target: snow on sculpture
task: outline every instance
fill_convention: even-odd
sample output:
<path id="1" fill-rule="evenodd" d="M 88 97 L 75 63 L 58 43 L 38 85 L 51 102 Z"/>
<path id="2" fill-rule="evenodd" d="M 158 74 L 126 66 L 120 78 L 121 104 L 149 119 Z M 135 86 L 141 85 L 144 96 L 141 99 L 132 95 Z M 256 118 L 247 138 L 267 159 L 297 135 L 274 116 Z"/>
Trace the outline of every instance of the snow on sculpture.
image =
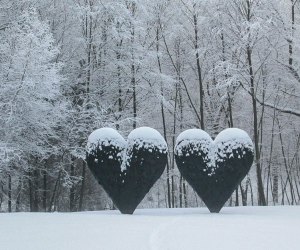
<path id="1" fill-rule="evenodd" d="M 121 213 L 132 214 L 138 205 L 164 171 L 167 161 L 167 145 L 164 139 L 159 132 L 154 129 L 147 127 L 141 127 L 134 130 L 129 134 L 127 142 L 124 139 L 117 131 L 111 128 L 104 128 L 98 129 L 91 133 L 88 139 L 86 157 L 88 166 L 100 185 L 102 186 L 111 198 Z"/>
<path id="2" fill-rule="evenodd" d="M 193 129 L 187 130 L 181 133 L 176 140 L 175 153 L 176 163 L 182 175 L 189 183 L 201 198 L 211 212 L 218 213 L 230 197 L 237 186 L 250 170 L 254 157 L 253 144 L 250 138 L 246 132 L 240 129 L 234 128 L 229 128 L 222 131 L 213 141 L 209 135 L 204 131 L 200 129 Z"/>

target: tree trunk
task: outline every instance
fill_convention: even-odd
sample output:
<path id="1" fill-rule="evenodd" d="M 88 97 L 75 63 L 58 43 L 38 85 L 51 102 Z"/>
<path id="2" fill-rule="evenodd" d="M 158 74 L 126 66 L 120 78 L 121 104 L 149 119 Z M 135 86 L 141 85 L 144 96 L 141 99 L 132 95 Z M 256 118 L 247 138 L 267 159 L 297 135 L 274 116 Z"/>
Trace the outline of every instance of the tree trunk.
<path id="1" fill-rule="evenodd" d="M 249 69 L 250 83 L 251 92 L 252 100 L 253 116 L 254 128 L 254 139 L 255 149 L 256 169 L 257 180 L 258 192 L 258 204 L 264 206 L 268 205 L 266 203 L 262 178 L 262 173 L 260 161 L 260 150 L 259 145 L 258 124 L 258 120 L 256 96 L 255 86 L 254 81 L 254 77 L 252 61 L 252 52 L 249 46 L 247 48 L 247 57 Z"/>
<path id="2" fill-rule="evenodd" d="M 12 212 L 12 180 L 10 172 L 8 175 L 8 212 Z"/>
<path id="3" fill-rule="evenodd" d="M 183 189 L 182 191 L 183 187 L 182 189 L 183 185 L 183 180 L 182 175 L 180 175 L 179 190 L 179 207 L 182 208 L 183 206 Z"/>
<path id="4" fill-rule="evenodd" d="M 60 181 L 61 175 L 61 173 L 63 172 L 59 171 L 57 179 L 56 179 L 54 187 L 50 201 L 48 209 L 48 212 L 51 212 L 53 210 L 55 198 L 57 195 L 58 186 Z"/>
<path id="5" fill-rule="evenodd" d="M 32 195 L 32 191 L 33 193 L 32 189 L 31 170 L 29 170 L 28 177 L 29 194 L 29 202 L 30 212 L 32 212 L 33 208 L 32 199 L 33 201 Z"/>
<path id="6" fill-rule="evenodd" d="M 132 62 L 131 67 L 131 84 L 132 88 L 133 108 L 133 129 L 135 129 L 137 125 L 137 102 L 136 83 L 136 75 L 135 56 L 134 50 L 135 44 L 135 28 L 133 23 L 132 22 L 130 23 L 131 29 L 131 58 Z M 133 19 L 135 17 L 136 5 L 136 3 L 135 2 L 131 2 L 128 7 L 131 13 Z"/>
<path id="7" fill-rule="evenodd" d="M 121 53 L 122 39 L 121 41 L 117 43 L 117 50 L 116 54 L 118 66 L 117 67 L 118 86 L 118 115 L 117 120 L 119 120 L 121 119 L 122 107 L 122 92 L 121 75 L 121 65 L 120 67 L 121 59 Z M 118 21 L 117 24 L 117 30 L 119 34 L 119 27 L 120 25 Z M 120 124 L 118 123 L 117 122 L 116 128 L 117 130 L 120 128 Z"/>
<path id="8" fill-rule="evenodd" d="M 70 195 L 69 210 L 72 212 L 76 211 L 75 206 L 75 187 L 73 182 L 71 185 L 70 191 Z M 71 161 L 70 172 L 71 177 L 75 176 L 75 157 L 71 157 Z"/>
<path id="9" fill-rule="evenodd" d="M 38 191 L 39 184 L 38 179 L 39 181 L 39 174 L 37 169 L 34 169 L 33 174 L 34 174 L 33 179 L 34 186 L 32 187 L 34 187 L 33 198 L 33 211 L 31 212 L 38 212 L 39 210 L 39 189 Z"/>
<path id="10" fill-rule="evenodd" d="M 188 207 L 187 192 L 187 190 L 185 180 L 183 180 L 183 189 L 184 203 L 185 207 Z"/>
<path id="11" fill-rule="evenodd" d="M 81 178 L 82 176 L 81 186 L 79 200 L 79 211 L 82 211 L 83 210 L 83 206 L 84 192 L 85 188 L 86 172 L 86 166 L 84 162 L 82 162 L 82 174 Z"/>
<path id="12" fill-rule="evenodd" d="M 48 193 L 47 188 L 47 165 L 48 161 L 46 161 L 45 164 L 45 169 L 43 171 L 43 195 L 42 199 L 43 201 L 43 209 L 45 213 L 47 210 L 47 191 Z"/>
<path id="13" fill-rule="evenodd" d="M 17 190 L 16 205 L 16 212 L 20 212 L 21 197 L 22 189 L 22 177 L 19 177 Z"/>
<path id="14" fill-rule="evenodd" d="M 268 165 L 268 169 L 267 186 L 267 194 L 266 199 L 268 203 L 269 186 L 269 184 L 271 177 L 271 168 L 273 152 L 274 139 L 274 135 L 275 119 L 275 108 L 274 110 L 272 122 L 271 139 L 270 152 Z M 273 198 L 273 202 L 275 205 L 274 199 L 274 195 Z M 277 197 L 277 201 L 278 203 L 278 199 Z"/>
<path id="15" fill-rule="evenodd" d="M 289 67 L 292 68 L 293 66 L 293 40 L 295 28 L 295 4 L 297 0 L 291 0 L 292 7 L 291 8 L 291 26 L 292 24 L 291 31 L 291 37 L 288 41 L 289 45 Z"/>
<path id="16" fill-rule="evenodd" d="M 201 116 L 200 126 L 202 130 L 205 130 L 204 115 L 204 93 L 203 86 L 201 69 L 200 62 L 199 53 L 198 48 L 199 50 L 198 39 L 199 41 L 198 32 L 198 26 L 197 22 L 198 22 L 197 16 L 195 13 L 193 16 L 194 24 L 194 28 L 195 42 L 194 47 L 195 45 L 196 54 L 196 58 L 197 70 L 199 87 L 200 111 L 200 118 Z M 195 8 L 195 5 L 194 6 Z"/>
<path id="17" fill-rule="evenodd" d="M 279 137 L 281 145 L 281 150 L 284 162 L 284 164 L 286 172 L 287 178 L 286 183 L 284 187 L 284 191 L 286 191 L 287 182 L 288 183 L 289 183 L 291 195 L 291 205 L 294 205 L 294 201 L 295 199 L 294 194 L 294 190 L 292 181 L 292 177 L 290 173 L 291 172 L 288 168 L 288 164 L 286 158 L 284 147 L 282 135 L 281 130 L 282 132 L 281 127 L 278 120 L 279 132 Z"/>
<path id="18" fill-rule="evenodd" d="M 173 205 L 173 176 L 172 179 L 172 186 L 170 187 L 170 170 L 169 159 L 167 162 L 167 183 L 168 201 L 168 206 L 170 209 Z M 164 138 L 167 143 L 167 136 L 166 125 L 164 107 L 163 100 L 164 94 L 163 87 L 163 83 L 161 80 L 160 84 L 161 100 L 160 105 L 161 103 L 161 109 L 162 121 Z M 160 74 L 162 74 L 162 70 L 161 63 L 159 55 L 159 28 L 157 28 L 156 33 L 156 41 L 157 59 L 158 67 Z M 172 187 L 172 191 L 171 193 L 171 188 Z M 172 197 L 171 196 L 172 193 Z M 172 203 L 171 201 L 172 199 Z"/>

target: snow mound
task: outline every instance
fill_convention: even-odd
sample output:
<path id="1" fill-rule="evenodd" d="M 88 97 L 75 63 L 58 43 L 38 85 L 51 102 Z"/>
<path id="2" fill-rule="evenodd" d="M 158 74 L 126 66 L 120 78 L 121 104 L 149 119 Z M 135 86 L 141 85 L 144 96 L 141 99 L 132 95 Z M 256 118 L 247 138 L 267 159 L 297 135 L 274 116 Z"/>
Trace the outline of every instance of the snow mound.
<path id="1" fill-rule="evenodd" d="M 212 140 L 208 133 L 200 129 L 189 129 L 184 131 L 177 137 L 176 144 L 184 140 L 206 140 L 210 141 Z"/>
<path id="2" fill-rule="evenodd" d="M 215 139 L 215 143 L 219 143 L 231 141 L 238 141 L 245 144 L 252 144 L 252 141 L 248 134 L 243 130 L 236 128 L 227 128 L 219 133 Z"/>
<path id="3" fill-rule="evenodd" d="M 128 144 L 130 144 L 133 142 L 137 145 L 141 147 L 142 146 L 148 148 L 153 147 L 157 147 L 162 151 L 166 151 L 167 149 L 167 144 L 162 135 L 156 130 L 152 128 L 148 127 L 140 127 L 135 129 L 129 134 L 128 139 Z"/>
<path id="4" fill-rule="evenodd" d="M 87 153 L 92 153 L 98 146 L 101 150 L 101 146 L 111 146 L 109 145 L 119 148 L 125 148 L 126 142 L 124 139 L 115 129 L 104 127 L 105 128 L 101 128 L 94 131 L 89 135 L 86 149 Z"/>
<path id="5" fill-rule="evenodd" d="M 182 149 L 189 147 L 189 153 L 186 153 L 186 156 L 190 156 L 188 155 L 191 154 L 201 155 L 201 153 L 199 149 L 206 154 L 210 151 L 210 148 L 213 142 L 209 134 L 204 131 L 200 129 L 189 129 L 185 131 L 184 131 L 177 137 L 175 149 L 174 150 L 176 155 L 181 156 L 183 155 Z"/>
<path id="6" fill-rule="evenodd" d="M 134 129 L 128 136 L 126 153 L 124 154 L 123 161 L 121 167 L 122 171 L 126 170 L 130 163 L 129 163 L 133 153 L 133 149 L 139 150 L 142 148 L 148 150 L 149 152 L 153 152 L 156 151 L 162 154 L 166 154 L 168 150 L 167 144 L 165 140 L 161 134 L 156 130 L 152 128 L 148 127 L 141 127 Z"/>
<path id="7" fill-rule="evenodd" d="M 221 162 L 222 162 L 224 158 L 228 156 L 230 158 L 234 157 L 234 152 L 239 155 L 236 157 L 240 158 L 246 153 L 244 149 L 247 149 L 253 152 L 253 143 L 251 139 L 247 133 L 243 130 L 236 128 L 228 128 L 219 133 L 214 142 L 216 148 L 218 152 L 215 156 L 216 161 Z"/>

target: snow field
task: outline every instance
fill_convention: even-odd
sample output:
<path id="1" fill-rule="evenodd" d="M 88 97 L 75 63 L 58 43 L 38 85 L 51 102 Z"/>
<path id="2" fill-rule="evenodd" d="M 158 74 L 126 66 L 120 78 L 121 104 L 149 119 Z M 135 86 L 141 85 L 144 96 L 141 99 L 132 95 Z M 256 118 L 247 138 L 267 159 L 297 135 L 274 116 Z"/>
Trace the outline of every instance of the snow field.
<path id="1" fill-rule="evenodd" d="M 233 250 L 237 249 L 248 250 L 254 250 L 258 249 L 265 250 L 295 250 L 300 249 L 299 235 L 300 217 L 300 206 L 284 207 L 241 207 L 223 208 L 219 214 L 210 214 L 206 208 L 172 209 L 137 209 L 133 215 L 121 215 L 119 211 L 82 212 L 78 213 L 6 213 L 0 214 L 0 250 L 80 250 L 86 249 L 103 250 L 191 250 L 196 249 L 217 250 Z"/>

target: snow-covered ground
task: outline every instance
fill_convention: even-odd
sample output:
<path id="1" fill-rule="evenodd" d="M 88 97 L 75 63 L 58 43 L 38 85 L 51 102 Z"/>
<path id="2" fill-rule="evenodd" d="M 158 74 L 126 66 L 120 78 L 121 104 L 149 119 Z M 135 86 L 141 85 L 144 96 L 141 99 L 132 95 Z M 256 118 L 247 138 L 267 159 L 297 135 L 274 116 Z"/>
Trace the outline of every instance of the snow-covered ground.
<path id="1" fill-rule="evenodd" d="M 107 250 L 131 250 L 156 249 L 165 250 L 170 249 L 174 250 L 178 249 L 182 250 L 201 249 L 209 250 L 218 249 L 226 250 L 263 249 L 281 250 L 300 249 L 300 207 L 249 207 L 223 208 L 219 214 L 210 214 L 206 208 L 178 209 L 139 209 L 132 215 L 122 215 L 117 211 L 107 211 L 72 213 L 26 213 L 0 214 L 0 250 L 6 250 Z"/>

